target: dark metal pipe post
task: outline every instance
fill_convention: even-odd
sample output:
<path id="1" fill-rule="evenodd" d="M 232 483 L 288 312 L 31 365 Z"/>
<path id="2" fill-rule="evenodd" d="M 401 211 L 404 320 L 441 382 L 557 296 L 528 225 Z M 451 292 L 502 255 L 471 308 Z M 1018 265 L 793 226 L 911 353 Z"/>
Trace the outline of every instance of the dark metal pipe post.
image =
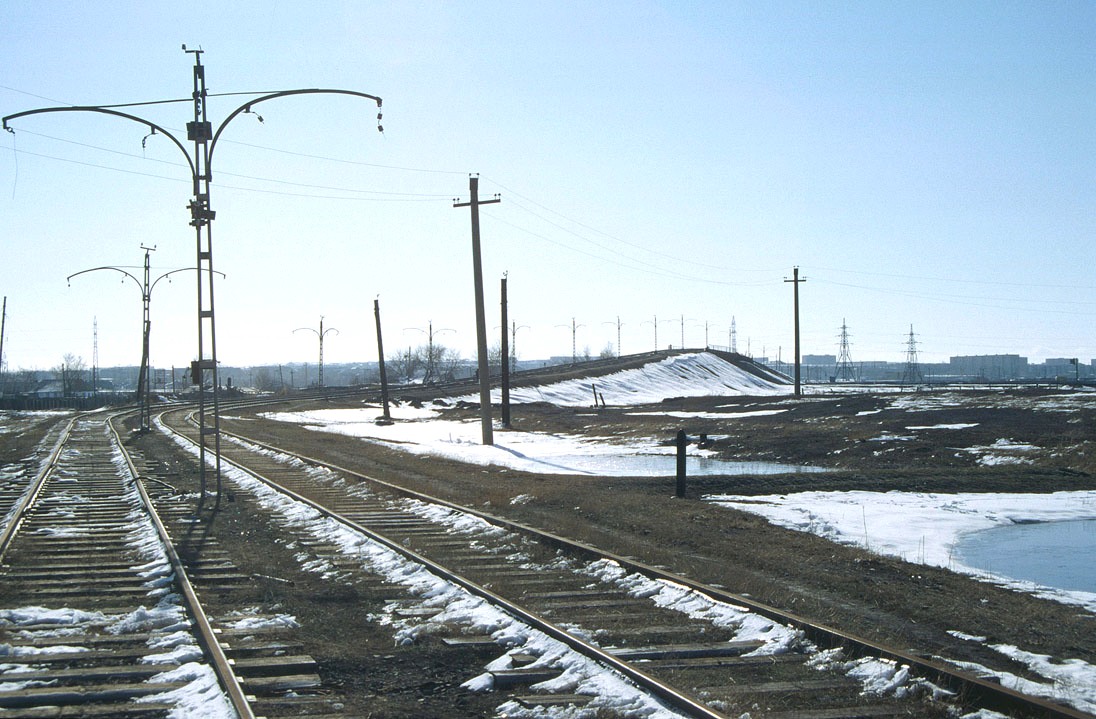
<path id="1" fill-rule="evenodd" d="M 676 496 L 683 499 L 686 495 L 686 455 L 687 437 L 684 430 L 679 430 L 676 436 L 677 461 L 676 466 Z"/>

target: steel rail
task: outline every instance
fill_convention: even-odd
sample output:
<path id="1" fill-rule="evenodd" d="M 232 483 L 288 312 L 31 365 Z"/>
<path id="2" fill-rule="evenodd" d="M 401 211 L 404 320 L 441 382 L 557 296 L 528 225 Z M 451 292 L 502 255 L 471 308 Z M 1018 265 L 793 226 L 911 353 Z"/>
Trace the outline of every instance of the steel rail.
<path id="1" fill-rule="evenodd" d="M 612 560 L 624 568 L 651 578 L 683 585 L 719 601 L 743 606 L 766 618 L 786 624 L 802 631 L 812 642 L 829 647 L 841 647 L 855 656 L 877 656 L 909 665 L 917 674 L 940 684 L 979 707 L 1002 712 L 1022 711 L 1024 715 L 1044 719 L 1093 719 L 1093 715 L 1062 704 L 1020 692 L 936 661 L 886 646 L 848 632 L 816 622 L 745 596 L 726 591 L 636 560 L 524 524 L 402 487 L 326 461 L 294 452 L 227 431 L 227 436 L 250 443 L 267 450 L 288 455 L 315 466 L 337 471 L 384 488 L 399 495 L 438 505 L 474 516 L 499 526 L 590 558 Z"/>
<path id="2" fill-rule="evenodd" d="M 198 638 L 205 654 L 209 658 L 218 679 L 239 719 L 256 719 L 251 705 L 233 670 L 232 666 L 221 645 L 194 589 L 168 532 L 155 509 L 142 481 L 140 474 L 128 451 L 124 447 L 112 416 L 106 421 L 117 447 L 125 461 L 149 518 L 156 530 L 183 595 L 187 610 L 193 620 L 198 631 Z"/>
<path id="3" fill-rule="evenodd" d="M 727 719 L 726 715 L 716 712 L 637 668 L 632 664 L 576 637 L 536 614 L 435 562 L 312 500 L 284 487 L 229 459 L 222 456 L 221 461 L 276 489 L 287 496 L 310 507 L 321 514 L 361 534 L 406 558 L 425 567 L 434 574 L 457 585 L 586 657 L 615 671 L 674 708 L 699 719 Z M 161 425 L 190 442 L 196 444 L 189 436 L 163 423 L 161 414 Z M 187 421 L 193 422 L 192 417 L 188 415 Z"/>

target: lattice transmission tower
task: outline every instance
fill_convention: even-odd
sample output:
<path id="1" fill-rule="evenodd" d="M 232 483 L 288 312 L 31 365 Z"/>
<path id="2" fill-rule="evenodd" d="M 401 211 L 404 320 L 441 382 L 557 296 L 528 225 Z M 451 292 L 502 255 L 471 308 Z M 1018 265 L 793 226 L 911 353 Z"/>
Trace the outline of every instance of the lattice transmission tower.
<path id="1" fill-rule="evenodd" d="M 737 353 L 737 336 L 736 321 L 733 315 L 730 328 L 730 351 L 733 353 Z"/>
<path id="2" fill-rule="evenodd" d="M 848 330 L 844 317 L 840 336 L 839 353 L 837 363 L 835 368 L 834 379 L 838 382 L 852 382 L 856 380 L 856 374 L 851 357 Z"/>
<path id="3" fill-rule="evenodd" d="M 907 344 L 906 364 L 901 383 L 903 386 L 908 385 L 916 385 L 923 384 L 924 379 L 919 367 L 917 352 L 917 343 L 912 325 L 911 323 Z"/>

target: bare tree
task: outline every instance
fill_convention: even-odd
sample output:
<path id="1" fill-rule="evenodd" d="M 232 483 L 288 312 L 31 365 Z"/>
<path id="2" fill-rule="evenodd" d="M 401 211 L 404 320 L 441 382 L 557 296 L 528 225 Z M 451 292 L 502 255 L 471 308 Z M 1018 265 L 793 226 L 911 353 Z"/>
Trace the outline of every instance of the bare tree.
<path id="1" fill-rule="evenodd" d="M 87 365 L 81 357 L 68 353 L 63 356 L 61 364 L 52 370 L 54 376 L 62 382 L 63 395 L 69 398 L 74 392 L 87 390 Z"/>
<path id="2" fill-rule="evenodd" d="M 410 382 L 415 376 L 419 368 L 418 362 L 418 358 L 409 347 L 405 352 L 401 351 L 386 358 L 386 366 L 393 380 L 398 378 L 404 382 Z"/>
<path id="3" fill-rule="evenodd" d="M 431 345 L 422 345 L 416 351 L 420 361 L 420 366 L 424 369 L 423 379 L 424 383 L 435 381 L 451 381 L 454 376 L 454 371 L 460 360 L 460 352 L 437 343 Z"/>
<path id="4" fill-rule="evenodd" d="M 278 384 L 270 368 L 266 367 L 260 367 L 254 371 L 252 383 L 255 389 L 262 392 L 269 392 L 277 389 Z"/>

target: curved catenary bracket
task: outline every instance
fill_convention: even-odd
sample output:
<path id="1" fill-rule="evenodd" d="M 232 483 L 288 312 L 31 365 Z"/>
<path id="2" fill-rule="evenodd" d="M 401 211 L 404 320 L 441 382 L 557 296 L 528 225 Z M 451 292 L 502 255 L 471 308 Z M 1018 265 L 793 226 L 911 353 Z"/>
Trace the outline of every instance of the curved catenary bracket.
<path id="1" fill-rule="evenodd" d="M 133 280 L 137 284 L 140 291 L 144 294 L 144 290 L 142 282 L 137 277 L 126 271 L 117 267 L 111 266 L 102 266 L 88 269 L 74 273 L 66 278 L 67 283 L 71 281 L 71 279 L 79 275 L 101 270 L 113 270 L 119 272 Z"/>
<path id="2" fill-rule="evenodd" d="M 185 146 L 171 133 L 162 127 L 152 122 L 134 115 L 98 106 L 61 106 L 63 107 L 43 108 L 25 111 L 2 117 L 2 126 L 4 130 L 14 133 L 14 129 L 9 126 L 9 121 L 23 117 L 32 115 L 56 112 L 95 112 L 119 117 L 137 122 L 169 138 L 183 154 L 186 159 L 191 170 L 192 177 L 196 178 L 197 172 L 193 161 Z"/>
<path id="3" fill-rule="evenodd" d="M 250 112 L 254 105 L 271 100 L 289 96 L 309 94 L 336 94 L 360 97 L 375 101 L 379 110 L 382 105 L 382 99 L 379 97 L 351 90 L 312 88 L 314 89 L 304 89 L 281 91 L 265 95 L 244 103 L 233 111 L 221 122 L 212 139 L 209 146 L 209 156 L 207 162 L 207 168 L 212 166 L 212 157 L 217 141 L 230 121 L 240 114 Z M 377 129 L 383 131 L 383 127 L 379 123 Z M 378 111 L 378 124 L 382 114 Z"/>

